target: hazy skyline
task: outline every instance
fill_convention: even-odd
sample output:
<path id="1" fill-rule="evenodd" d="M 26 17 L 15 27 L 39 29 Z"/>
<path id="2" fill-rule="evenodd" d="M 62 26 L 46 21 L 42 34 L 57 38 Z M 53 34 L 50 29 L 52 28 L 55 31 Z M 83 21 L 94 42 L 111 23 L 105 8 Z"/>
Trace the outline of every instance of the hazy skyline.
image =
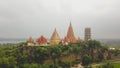
<path id="1" fill-rule="evenodd" d="M 48 38 L 50 38 L 55 28 L 56 28 L 58 33 L 59 33 L 60 38 L 62 38 L 66 36 L 70 21 L 71 21 L 72 25 L 76 38 L 79 36 L 79 37 L 83 39 L 84 37 L 84 28 L 89 27 L 91 28 L 92 32 L 92 38 L 96 39 L 100 38 L 115 39 L 120 39 L 120 0 L 0 0 L 0 37 L 5 38 L 27 38 L 30 36 L 34 37 L 35 38 L 39 37 L 42 35 L 43 35 Z"/>

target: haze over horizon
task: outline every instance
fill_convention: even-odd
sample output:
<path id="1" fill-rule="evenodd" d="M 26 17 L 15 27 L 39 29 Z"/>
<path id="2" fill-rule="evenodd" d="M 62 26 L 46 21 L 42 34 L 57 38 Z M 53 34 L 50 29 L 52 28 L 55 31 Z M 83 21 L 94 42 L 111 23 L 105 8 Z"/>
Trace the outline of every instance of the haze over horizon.
<path id="1" fill-rule="evenodd" d="M 56 28 L 59 35 L 62 38 L 66 36 L 67 32 L 70 22 L 71 21 L 75 36 L 83 39 L 84 37 L 84 28 L 89 27 L 91 28 L 92 32 L 92 38 L 95 39 L 120 39 L 120 0 L 0 0 L 0 37 L 5 38 L 27 38 L 30 36 L 34 37 L 35 38 L 39 37 L 42 35 L 43 35 L 48 38 L 50 38 L 55 28 Z"/>

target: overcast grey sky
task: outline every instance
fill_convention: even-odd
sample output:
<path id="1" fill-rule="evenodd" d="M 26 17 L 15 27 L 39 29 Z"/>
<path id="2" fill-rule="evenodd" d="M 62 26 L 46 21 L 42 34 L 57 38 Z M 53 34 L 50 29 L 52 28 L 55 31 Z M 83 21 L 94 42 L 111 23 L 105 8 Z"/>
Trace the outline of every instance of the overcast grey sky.
<path id="1" fill-rule="evenodd" d="M 87 27 L 91 27 L 92 31 L 92 37 L 96 39 L 97 38 L 115 38 L 120 39 L 120 0 L 0 0 L 0 37 L 5 38 L 27 38 L 30 36 L 31 36 L 35 38 L 40 36 L 43 35 L 48 38 L 50 38 L 54 30 L 54 28 L 56 28 L 61 38 L 62 38 L 66 35 L 70 21 L 72 22 L 72 24 L 76 38 L 77 37 L 83 38 L 84 36 L 84 28 Z"/>

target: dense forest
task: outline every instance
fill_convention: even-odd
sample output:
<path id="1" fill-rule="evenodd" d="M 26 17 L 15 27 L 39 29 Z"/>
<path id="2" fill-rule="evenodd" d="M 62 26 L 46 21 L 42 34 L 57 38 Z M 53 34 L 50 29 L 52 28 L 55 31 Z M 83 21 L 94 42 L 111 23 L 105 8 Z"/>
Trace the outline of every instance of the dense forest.
<path id="1" fill-rule="evenodd" d="M 80 65 L 87 67 L 89 64 L 94 63 L 100 62 L 111 59 L 111 56 L 114 55 L 116 56 L 120 54 L 120 51 L 118 50 L 109 50 L 108 47 L 104 46 L 102 46 L 100 42 L 95 40 L 91 40 L 87 41 L 82 41 L 78 43 L 69 43 L 68 45 L 64 45 L 60 43 L 59 45 L 51 46 L 28 46 L 27 47 L 26 42 L 12 45 L 6 44 L 8 45 L 1 45 L 0 48 L 0 68 L 67 68 L 74 67 L 78 64 L 82 64 Z M 103 68 L 105 68 L 105 65 L 103 65 Z"/>

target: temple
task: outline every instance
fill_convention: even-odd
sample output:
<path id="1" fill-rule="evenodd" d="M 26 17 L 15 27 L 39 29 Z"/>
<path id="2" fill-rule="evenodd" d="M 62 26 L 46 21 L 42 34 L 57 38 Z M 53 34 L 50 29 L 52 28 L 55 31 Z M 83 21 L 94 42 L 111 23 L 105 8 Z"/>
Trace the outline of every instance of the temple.
<path id="1" fill-rule="evenodd" d="M 74 35 L 74 32 L 70 21 L 70 25 L 68 29 L 67 35 L 63 40 L 64 43 L 70 43 L 68 42 L 75 43 L 77 42 L 77 40 Z"/>
<path id="2" fill-rule="evenodd" d="M 86 41 L 91 40 L 91 28 L 87 27 L 86 29 L 85 27 L 85 35 L 84 33 L 85 37 L 84 35 Z"/>
<path id="3" fill-rule="evenodd" d="M 55 29 L 51 37 L 50 42 L 51 45 L 56 45 L 60 43 L 60 38 L 56 30 L 57 29 Z"/>
<path id="4" fill-rule="evenodd" d="M 66 38 L 60 39 L 59 34 L 58 35 L 56 28 L 54 31 L 50 39 L 50 40 L 49 44 L 47 38 L 43 37 L 45 36 L 42 36 L 36 39 L 35 44 L 34 41 L 32 38 L 31 36 L 27 42 L 27 45 L 32 46 L 32 45 L 39 46 L 44 46 L 47 45 L 48 47 L 50 42 L 50 45 L 56 45 L 60 43 L 67 45 L 70 43 L 77 43 L 81 41 L 80 38 L 81 37 L 75 38 L 74 33 L 71 22 L 70 21 L 69 29 L 68 27 L 67 35 L 64 37 Z"/>
<path id="5" fill-rule="evenodd" d="M 33 46 L 34 44 L 34 40 L 31 38 L 33 37 L 29 37 L 28 41 L 27 42 L 28 47 L 29 46 Z"/>
<path id="6" fill-rule="evenodd" d="M 47 39 L 43 36 L 42 36 L 36 39 L 36 45 L 39 46 L 43 46 L 47 45 Z"/>

